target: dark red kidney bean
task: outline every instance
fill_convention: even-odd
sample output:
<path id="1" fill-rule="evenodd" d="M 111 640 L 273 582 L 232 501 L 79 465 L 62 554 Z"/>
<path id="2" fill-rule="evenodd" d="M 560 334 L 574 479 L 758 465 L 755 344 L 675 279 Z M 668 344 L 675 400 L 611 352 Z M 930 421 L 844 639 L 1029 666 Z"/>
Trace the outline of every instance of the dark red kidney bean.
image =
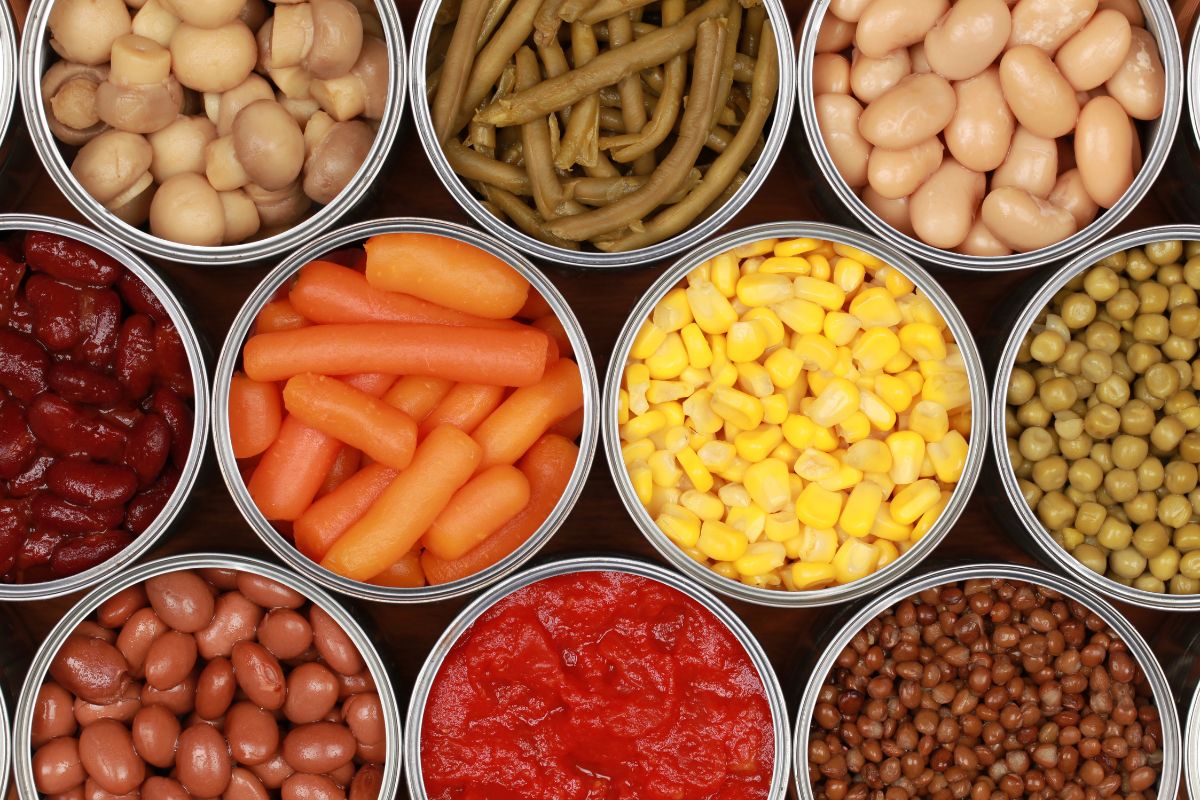
<path id="1" fill-rule="evenodd" d="M 26 415 L 21 405 L 11 399 L 0 406 L 0 479 L 13 479 L 22 474 L 36 454 L 38 441 L 28 427 Z"/>
<path id="2" fill-rule="evenodd" d="M 191 797 L 178 781 L 173 779 L 155 775 L 148 778 L 142 785 L 140 794 L 141 800 L 191 800 Z M 262 800 L 266 800 L 265 794 Z"/>
<path id="3" fill-rule="evenodd" d="M 29 532 L 21 546 L 21 550 L 17 557 L 16 566 L 23 570 L 36 566 L 49 564 L 55 548 L 60 544 L 70 539 L 70 535 L 59 531 L 40 528 L 35 527 Z"/>
<path id="4" fill-rule="evenodd" d="M 152 488 L 144 492 L 135 495 L 126 507 L 124 526 L 132 534 L 136 536 L 148 529 L 166 505 L 173 491 L 163 488 Z"/>
<path id="5" fill-rule="evenodd" d="M 75 404 L 56 395 L 48 393 L 37 397 L 29 408 L 28 424 L 32 432 L 48 447 L 61 455 L 84 454 L 95 460 L 110 462 L 119 462 L 124 453 L 128 435 L 119 425 L 102 419 L 89 417 Z"/>
<path id="6" fill-rule="evenodd" d="M 39 792 L 47 794 L 56 794 L 68 791 L 82 784 L 86 778 L 86 773 L 80 760 L 77 740 L 72 737 L 59 737 L 48 742 L 37 749 L 32 758 L 32 765 L 35 785 Z"/>
<path id="7" fill-rule="evenodd" d="M 0 386 L 7 390 L 17 399 L 26 404 L 32 401 L 34 397 L 47 389 L 50 360 L 44 347 L 29 335 L 10 329 L 0 329 Z"/>
<path id="8" fill-rule="evenodd" d="M 146 486 L 153 482 L 161 473 L 170 454 L 171 438 L 171 431 L 165 420 L 157 413 L 149 413 L 141 417 L 130 431 L 122 462 L 133 470 L 141 486 Z"/>
<path id="9" fill-rule="evenodd" d="M 116 287 L 126 304 L 136 313 L 145 314 L 158 322 L 164 322 L 169 320 L 169 316 L 162 304 L 150 288 L 139 278 L 126 269 L 116 283 Z"/>
<path id="10" fill-rule="evenodd" d="M 9 481 L 8 492 L 11 497 L 18 498 L 28 497 L 37 491 L 46 488 L 45 481 L 45 474 L 56 459 L 51 455 L 45 452 L 38 452 L 21 473 Z"/>
<path id="11" fill-rule="evenodd" d="M 62 576 L 74 575 L 105 562 L 126 548 L 134 540 L 125 530 L 110 530 L 103 532 L 66 540 L 56 546 L 50 560 L 50 568 L 55 575 Z"/>
<path id="12" fill-rule="evenodd" d="M 132 498 L 138 486 L 138 479 L 133 470 L 125 466 L 102 464 L 80 459 L 64 459 L 57 462 L 47 471 L 46 479 L 51 491 L 74 504 L 99 509 L 122 507 Z"/>
<path id="13" fill-rule="evenodd" d="M 25 539 L 29 531 L 29 519 L 28 504 L 20 501 L 0 501 L 0 572 L 7 572 L 15 562 Z"/>
<path id="14" fill-rule="evenodd" d="M 154 369 L 156 377 L 166 386 L 178 394 L 190 397 L 193 393 L 191 373 L 186 350 L 176 327 L 170 322 L 162 322 L 155 327 L 154 336 Z"/>
<path id="15" fill-rule="evenodd" d="M 25 335 L 31 336 L 33 332 L 33 312 L 23 294 L 18 294 L 12 303 L 8 321 L 9 328 Z"/>
<path id="16" fill-rule="evenodd" d="M 48 383 L 51 390 L 69 401 L 105 407 L 112 406 L 119 402 L 122 396 L 122 387 L 116 379 L 97 370 L 83 365 L 66 362 L 52 364 L 48 373 Z"/>
<path id="17" fill-rule="evenodd" d="M 92 508 L 77 506 L 48 492 L 35 494 L 31 501 L 31 514 L 34 523 L 52 529 L 71 534 L 85 534 L 105 531 L 119 526 L 124 518 L 124 511 L 123 507 L 109 508 Z"/>
<path id="18" fill-rule="evenodd" d="M 79 308 L 82 339 L 73 351 L 74 356 L 88 366 L 97 369 L 105 369 L 113 363 L 123 316 L 123 311 L 120 298 L 114 291 L 107 289 L 85 289 L 80 292 Z"/>
<path id="19" fill-rule="evenodd" d="M 41 686 L 37 694 L 32 715 L 30 744 L 35 749 L 54 738 L 72 735 L 78 726 L 73 711 L 74 696 L 56 682 L 48 681 Z"/>
<path id="20" fill-rule="evenodd" d="M 148 410 L 157 413 L 163 417 L 172 433 L 171 460 L 175 467 L 182 470 L 186 462 L 192 443 L 192 432 L 193 422 L 192 411 L 177 393 L 165 387 L 158 387 L 151 397 Z"/>
<path id="21" fill-rule="evenodd" d="M 67 638 L 48 667 L 51 677 L 66 689 L 87 702 L 99 704 L 111 703 L 120 698 L 129 684 L 131 677 L 128 664 L 119 650 L 113 645 L 100 639 L 72 634 Z"/>
<path id="22" fill-rule="evenodd" d="M 381 766 L 377 764 L 366 764 L 359 768 L 351 782 L 349 789 L 349 800 L 377 800 L 381 791 L 383 771 Z"/>
<path id="23" fill-rule="evenodd" d="M 34 334 L 49 349 L 57 351 L 69 350 L 81 340 L 82 334 L 79 289 L 44 275 L 33 275 L 25 283 L 24 291 L 33 313 Z"/>
<path id="24" fill-rule="evenodd" d="M 80 286 L 106 287 L 116 283 L 124 271 L 124 267 L 111 257 L 95 248 L 81 242 L 53 234 L 31 231 L 25 235 L 23 250 L 26 262 L 31 269 Z"/>
<path id="25" fill-rule="evenodd" d="M 346 795 L 344 790 L 329 778 L 323 775 L 303 774 L 298 773 L 289 777 L 284 783 L 281 789 L 281 800 L 345 800 Z"/>
<path id="26" fill-rule="evenodd" d="M 8 253 L 0 252 L 0 325 L 7 324 L 12 309 L 13 303 L 18 294 L 21 283 L 25 273 L 25 265 L 15 260 Z"/>
<path id="27" fill-rule="evenodd" d="M 96 612 L 96 621 L 106 628 L 119 628 L 125 624 L 134 613 L 148 605 L 148 599 L 142 584 L 138 583 L 117 592 L 99 606 Z"/>
<path id="28" fill-rule="evenodd" d="M 142 398 L 149 391 L 154 374 L 154 325 L 148 316 L 138 314 L 128 317 L 123 323 L 118 337 L 114 363 L 114 373 L 124 388 L 127 396 L 133 399 Z"/>

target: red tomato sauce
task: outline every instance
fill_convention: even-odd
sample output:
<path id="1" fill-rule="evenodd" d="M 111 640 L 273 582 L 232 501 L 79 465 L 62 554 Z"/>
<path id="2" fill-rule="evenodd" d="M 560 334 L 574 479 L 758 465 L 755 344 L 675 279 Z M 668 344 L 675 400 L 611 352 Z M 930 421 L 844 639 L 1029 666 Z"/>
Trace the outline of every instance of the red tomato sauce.
<path id="1" fill-rule="evenodd" d="M 768 797 L 775 755 L 772 719 L 763 682 L 742 645 L 711 612 L 673 588 L 644 577 L 615 572 L 585 572 L 546 579 L 517 590 L 484 613 L 452 648 L 436 677 L 426 704 L 421 735 L 421 760 L 425 787 L 432 800 L 747 800 Z"/>

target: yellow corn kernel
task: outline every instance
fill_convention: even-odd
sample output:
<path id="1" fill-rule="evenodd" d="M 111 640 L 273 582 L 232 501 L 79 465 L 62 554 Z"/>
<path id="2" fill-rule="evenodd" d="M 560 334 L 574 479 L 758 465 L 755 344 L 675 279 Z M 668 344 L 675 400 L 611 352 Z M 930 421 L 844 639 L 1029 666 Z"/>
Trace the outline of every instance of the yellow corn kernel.
<path id="1" fill-rule="evenodd" d="M 951 496 L 950 492 L 942 492 L 937 502 L 921 516 L 914 527 L 911 537 L 911 541 L 918 541 L 929 532 L 948 504 Z"/>
<path id="2" fill-rule="evenodd" d="M 678 378 L 689 385 L 693 391 L 706 385 L 712 381 L 712 372 L 707 368 L 698 368 L 689 365 Z"/>
<path id="3" fill-rule="evenodd" d="M 848 445 L 864 440 L 870 436 L 872 428 L 871 420 L 861 411 L 857 411 L 836 427 L 840 436 Z"/>
<path id="4" fill-rule="evenodd" d="M 742 482 L 754 502 L 766 512 L 771 513 L 783 510 L 791 500 L 787 464 L 772 457 L 746 467 Z"/>
<path id="5" fill-rule="evenodd" d="M 743 317 L 743 321 L 752 322 L 759 326 L 764 335 L 767 350 L 783 343 L 787 335 L 786 328 L 775 312 L 769 308 L 763 307 L 751 308 Z"/>
<path id="6" fill-rule="evenodd" d="M 830 564 L 836 552 L 839 544 L 837 533 L 831 529 L 815 528 L 811 526 L 805 526 L 802 531 L 796 557 L 805 562 Z"/>
<path id="7" fill-rule="evenodd" d="M 718 385 L 712 388 L 712 409 L 725 420 L 744 430 L 750 430 L 756 428 L 762 423 L 763 415 L 763 407 L 760 399 L 730 387 Z"/>
<path id="8" fill-rule="evenodd" d="M 693 548 L 698 544 L 701 528 L 701 520 L 693 513 L 680 505 L 667 505 L 655 520 L 656 526 L 673 542 L 683 548 Z"/>
<path id="9" fill-rule="evenodd" d="M 789 413 L 798 413 L 801 407 L 801 403 L 806 399 L 812 399 L 808 397 L 810 388 L 808 384 L 807 373 L 802 373 L 796 384 L 783 390 L 783 393 L 788 401 L 788 407 Z"/>
<path id="10" fill-rule="evenodd" d="M 918 371 L 909 369 L 896 373 L 896 376 L 906 384 L 912 396 L 915 397 L 922 392 L 924 384 L 924 378 Z"/>
<path id="11" fill-rule="evenodd" d="M 787 442 L 800 451 L 813 445 L 818 426 L 808 417 L 798 414 L 792 414 L 782 423 L 782 431 Z"/>
<path id="12" fill-rule="evenodd" d="M 854 366 L 852 353 L 849 347 L 839 346 L 837 349 L 837 357 L 831 371 L 834 376 L 839 377 L 846 378 L 852 381 L 857 380 L 859 372 Z"/>
<path id="13" fill-rule="evenodd" d="M 707 564 L 708 560 L 706 556 L 696 548 L 694 547 L 681 547 L 682 552 L 689 558 L 701 564 Z"/>
<path id="14" fill-rule="evenodd" d="M 685 326 L 680 332 L 690 367 L 702 370 L 706 370 L 713 365 L 713 352 L 702 330 L 698 324 L 692 322 Z"/>
<path id="15" fill-rule="evenodd" d="M 690 286 L 685 290 L 690 309 L 695 321 L 704 332 L 710 334 L 725 334 L 737 320 L 737 314 L 727 297 L 720 292 L 713 283 Z"/>
<path id="16" fill-rule="evenodd" d="M 809 415 L 818 426 L 827 427 L 835 426 L 848 418 L 859 409 L 860 395 L 858 387 L 844 378 L 833 378 L 818 394 L 809 411 Z"/>
<path id="17" fill-rule="evenodd" d="M 811 271 L 811 266 L 808 260 L 801 256 L 790 256 L 786 257 L 772 256 L 763 261 L 759 267 L 758 272 L 763 274 L 788 276 L 809 275 Z"/>
<path id="18" fill-rule="evenodd" d="M 930 460 L 933 464 L 938 479 L 944 483 L 955 483 L 959 481 L 965 468 L 969 447 L 967 440 L 956 430 L 947 433 L 940 441 L 932 443 L 928 446 Z"/>
<path id="19" fill-rule="evenodd" d="M 767 306 L 793 297 L 792 280 L 785 275 L 760 272 L 742 276 L 737 284 L 737 298 L 747 306 L 752 307 Z"/>
<path id="20" fill-rule="evenodd" d="M 842 464 L 834 474 L 818 481 L 818 485 L 827 490 L 841 492 L 858 484 L 863 478 L 863 473 L 855 468 Z"/>
<path id="21" fill-rule="evenodd" d="M 714 376 L 730 363 L 727 356 L 727 342 L 724 334 L 712 334 L 707 337 L 709 347 L 712 353 L 712 363 L 709 368 L 711 374 Z"/>
<path id="22" fill-rule="evenodd" d="M 774 393 L 775 387 L 767 369 L 760 363 L 752 361 L 751 362 L 739 363 L 736 368 L 738 373 L 738 380 L 736 385 L 743 391 L 760 399 L 767 397 Z"/>
<path id="23" fill-rule="evenodd" d="M 907 484 L 912 483 L 918 479 L 923 458 L 925 454 L 925 441 L 917 434 L 911 431 L 898 431 L 889 435 L 885 441 L 892 455 L 892 464 L 889 474 L 892 480 L 898 484 Z"/>
<path id="24" fill-rule="evenodd" d="M 801 531 L 799 522 L 792 510 L 786 509 L 785 510 L 768 515 L 765 521 L 764 534 L 766 539 L 773 542 L 784 542 L 799 536 Z"/>
<path id="25" fill-rule="evenodd" d="M 900 338 L 888 328 L 880 327 L 873 327 L 867 329 L 859 335 L 852 348 L 853 359 L 863 371 L 874 372 L 882 370 L 884 366 L 901 348 Z"/>
<path id="26" fill-rule="evenodd" d="M 895 428 L 897 421 L 897 415 L 893 408 L 874 392 L 864 389 L 860 393 L 860 410 L 876 431 L 889 431 Z"/>
<path id="27" fill-rule="evenodd" d="M 651 320 L 647 320 L 641 326 L 631 345 L 630 357 L 634 359 L 643 360 L 653 355 L 666 339 L 667 332 L 653 323 Z"/>
<path id="28" fill-rule="evenodd" d="M 732 464 L 736 454 L 736 448 L 729 442 L 718 440 L 713 440 L 699 448 L 696 452 L 703 465 L 712 472 L 722 472 Z"/>
<path id="29" fill-rule="evenodd" d="M 823 253 L 812 253 L 808 258 L 810 265 L 810 274 L 814 279 L 818 279 L 824 281 L 830 281 L 832 278 L 832 268 L 827 255 Z"/>
<path id="30" fill-rule="evenodd" d="M 712 282 L 712 261 L 706 261 L 689 271 L 686 276 L 686 281 L 689 286 Z"/>
<path id="31" fill-rule="evenodd" d="M 722 296 L 729 298 L 735 297 L 736 285 L 741 276 L 738 259 L 730 253 L 723 253 L 710 261 L 710 278 L 712 283 Z"/>
<path id="32" fill-rule="evenodd" d="M 853 537 L 865 537 L 871 532 L 878 512 L 883 502 L 883 493 L 879 486 L 868 481 L 863 481 L 854 487 L 849 496 L 839 519 L 839 525 L 844 532 Z"/>
<path id="33" fill-rule="evenodd" d="M 762 399 L 764 414 L 764 422 L 777 426 L 782 424 L 787 417 L 789 412 L 787 399 L 785 395 L 776 393 Z"/>
<path id="34" fill-rule="evenodd" d="M 956 409 L 968 405 L 971 401 L 969 381 L 965 372 L 951 371 L 932 375 L 926 378 L 921 389 L 921 397 L 926 400 L 930 400 L 948 409 Z"/>
<path id="35" fill-rule="evenodd" d="M 849 313 L 857 318 L 864 328 L 898 326 L 902 321 L 901 313 L 894 298 L 885 287 L 875 286 L 860 291 L 852 300 L 849 307 Z"/>
<path id="36" fill-rule="evenodd" d="M 741 259 L 748 259 L 773 253 L 778 240 L 773 238 L 753 241 L 736 247 L 731 251 L 734 256 Z"/>
<path id="37" fill-rule="evenodd" d="M 744 534 L 749 542 L 756 542 L 764 535 L 767 513 L 755 504 L 749 506 L 741 507 L 733 507 L 729 509 L 724 520 L 726 524 Z"/>
<path id="38" fill-rule="evenodd" d="M 874 377 L 874 391 L 896 414 L 901 413 L 908 409 L 913 399 L 913 393 L 906 382 L 893 375 L 884 374 Z"/>
<path id="39" fill-rule="evenodd" d="M 796 297 L 812 302 L 829 311 L 840 309 L 845 301 L 845 293 L 841 288 L 825 279 L 819 277 L 799 276 L 793 279 L 793 292 Z M 814 273 L 816 272 L 816 265 L 810 258 L 810 263 L 813 263 Z"/>
<path id="40" fill-rule="evenodd" d="M 802 493 L 806 483 L 801 477 L 791 471 L 788 475 L 790 497 L 796 498 Z M 786 461 L 784 463 L 790 463 Z"/>
<path id="41" fill-rule="evenodd" d="M 665 487 L 654 485 L 653 487 L 650 501 L 646 506 L 648 513 L 653 517 L 657 517 L 666 506 L 678 504 L 681 494 L 680 490 L 675 487 Z"/>
<path id="42" fill-rule="evenodd" d="M 730 580 L 737 581 L 740 577 L 736 570 L 736 567 L 730 562 L 718 562 L 711 566 L 712 571 L 719 575 Z"/>
<path id="43" fill-rule="evenodd" d="M 773 385 L 778 388 L 785 389 L 795 384 L 803 369 L 803 362 L 792 349 L 781 347 L 772 352 L 765 360 L 763 365 Z"/>
<path id="44" fill-rule="evenodd" d="M 914 283 L 896 268 L 889 266 L 883 266 L 876 274 L 876 278 L 882 278 L 887 289 L 892 296 L 898 298 L 914 291 L 915 287 Z"/>
<path id="45" fill-rule="evenodd" d="M 796 337 L 791 349 L 801 362 L 803 368 L 811 370 L 832 370 L 837 358 L 837 348 L 831 340 L 818 334 L 803 334 Z"/>
<path id="46" fill-rule="evenodd" d="M 818 333 L 822 331 L 826 316 L 824 310 L 816 304 L 799 298 L 791 298 L 770 307 L 788 328 L 798 333 Z"/>
<path id="47" fill-rule="evenodd" d="M 818 426 L 815 431 L 812 446 L 819 450 L 826 452 L 832 452 L 838 448 L 839 444 L 838 439 L 831 429 L 824 427 Z"/>
<path id="48" fill-rule="evenodd" d="M 707 389 L 699 389 L 682 402 L 682 407 L 689 423 L 697 432 L 714 434 L 723 427 L 724 421 L 712 407 L 712 393 Z"/>
<path id="49" fill-rule="evenodd" d="M 933 478 L 936 474 L 936 470 L 929 455 L 928 447 L 927 445 L 925 456 L 923 460 L 919 476 L 921 478 Z"/>
<path id="50" fill-rule="evenodd" d="M 810 238 L 797 238 L 777 242 L 774 247 L 774 255 L 780 257 L 787 257 L 794 256 L 818 250 L 824 244 L 821 240 Z"/>
<path id="51" fill-rule="evenodd" d="M 712 385 L 734 386 L 737 382 L 738 374 L 737 365 L 727 361 L 717 370 L 713 374 Z"/>
<path id="52" fill-rule="evenodd" d="M 652 323 L 661 329 L 670 332 L 678 331 L 688 324 L 692 322 L 693 318 L 685 288 L 677 287 L 666 294 L 656 305 L 652 314 Z"/>
<path id="53" fill-rule="evenodd" d="M 717 496 L 711 493 L 689 490 L 682 493 L 679 501 L 682 506 L 701 520 L 719 520 L 724 517 L 726 510 L 725 506 Z"/>
<path id="54" fill-rule="evenodd" d="M 677 401 L 669 401 L 656 404 L 652 408 L 652 410 L 657 410 L 662 412 L 667 420 L 668 427 L 677 427 L 685 425 L 686 414 L 681 403 Z"/>
<path id="55" fill-rule="evenodd" d="M 835 571 L 831 564 L 821 563 L 795 562 L 790 566 L 789 571 L 791 581 L 796 590 L 804 590 L 820 588 L 830 585 L 835 582 Z"/>
<path id="56" fill-rule="evenodd" d="M 895 485 L 887 472 L 864 472 L 864 480 L 875 484 L 880 487 L 885 498 L 889 497 L 894 489 Z"/>
<path id="57" fill-rule="evenodd" d="M 666 415 L 661 410 L 651 410 L 632 419 L 621 428 L 621 438 L 625 441 L 634 441 L 647 438 L 652 434 L 666 427 L 668 423 Z"/>
<path id="58" fill-rule="evenodd" d="M 872 544 L 880 554 L 876 566 L 876 572 L 882 569 L 899 558 L 900 552 L 896 544 L 884 539 L 878 539 Z"/>
<path id="59" fill-rule="evenodd" d="M 946 323 L 932 302 L 928 297 L 914 293 L 905 295 L 897 299 L 905 322 L 923 322 L 931 324 L 940 329 L 945 329 Z"/>
<path id="60" fill-rule="evenodd" d="M 644 438 L 634 441 L 630 441 L 622 446 L 622 457 L 623 463 L 627 466 L 636 461 L 647 461 L 655 451 L 654 443 L 649 438 Z"/>
<path id="61" fill-rule="evenodd" d="M 879 550 L 872 545 L 866 543 L 861 539 L 851 537 L 841 544 L 834 558 L 832 564 L 835 580 L 840 584 L 847 584 L 867 576 L 874 572 L 877 568 L 879 557 Z"/>
<path id="62" fill-rule="evenodd" d="M 665 381 L 651 380 L 647 389 L 646 396 L 647 401 L 653 405 L 675 401 L 689 396 L 692 392 L 692 387 L 682 381 Z"/>
<path id="63" fill-rule="evenodd" d="M 699 454 L 700 450 L 714 440 L 714 436 L 711 434 L 696 432 L 692 432 L 688 439 L 688 445 Z"/>
<path id="64" fill-rule="evenodd" d="M 649 403 L 646 397 L 650 379 L 650 370 L 645 364 L 635 363 L 627 366 L 624 373 L 625 385 L 629 393 L 629 408 L 636 415 L 645 413 L 649 407 Z"/>
<path id="65" fill-rule="evenodd" d="M 848 294 L 858 289 L 863 283 L 865 276 L 865 269 L 862 263 L 852 258 L 841 257 L 834 263 L 833 272 L 833 280 L 842 290 Z"/>
<path id="66" fill-rule="evenodd" d="M 678 332 L 671 332 L 656 352 L 644 361 L 649 370 L 651 379 L 666 380 L 677 378 L 689 365 L 687 353 L 682 340 Z"/>
<path id="67" fill-rule="evenodd" d="M 685 475 L 697 491 L 706 492 L 713 488 L 714 480 L 711 474 L 701 461 L 695 451 L 688 446 L 676 451 L 675 456 Z"/>
<path id="68" fill-rule="evenodd" d="M 912 409 L 908 416 L 908 429 L 918 434 L 928 443 L 938 442 L 949 432 L 950 426 L 949 419 L 945 409 L 939 405 L 930 401 L 923 400 L 917 403 Z"/>
<path id="69" fill-rule="evenodd" d="M 806 486 L 796 501 L 796 515 L 799 520 L 806 525 L 818 528 L 826 528 L 831 529 L 836 524 L 840 514 L 844 496 L 839 492 L 835 492 L 824 489 L 814 483 Z"/>
<path id="70" fill-rule="evenodd" d="M 617 418 L 618 425 L 623 425 L 628 422 L 630 417 L 629 400 L 629 394 L 627 390 L 623 388 L 618 390 L 618 395 Z"/>
<path id="71" fill-rule="evenodd" d="M 666 487 L 675 486 L 682 476 L 682 472 L 676 465 L 675 453 L 667 450 L 658 450 L 647 459 L 647 463 L 651 470 L 654 483 L 659 486 Z"/>
<path id="72" fill-rule="evenodd" d="M 772 451 L 771 456 L 780 460 L 786 463 L 794 463 L 799 458 L 800 452 L 787 441 L 783 441 Z"/>
<path id="73" fill-rule="evenodd" d="M 743 482 L 746 471 L 750 465 L 750 462 L 738 456 L 735 457 L 728 467 L 717 474 L 721 478 L 726 481 L 737 483 Z"/>
<path id="74" fill-rule="evenodd" d="M 899 338 L 902 350 L 914 360 L 919 361 L 940 361 L 946 358 L 946 343 L 940 330 L 928 323 L 913 322 L 902 326 L 899 331 Z"/>
<path id="75" fill-rule="evenodd" d="M 892 452 L 886 443 L 877 439 L 868 439 L 849 445 L 842 462 L 866 473 L 876 472 L 885 473 L 890 471 L 893 461 Z"/>
<path id="76" fill-rule="evenodd" d="M 830 454 L 810 447 L 804 450 L 794 464 L 793 469 L 796 474 L 807 481 L 818 481 L 836 474 L 841 464 L 839 460 Z"/>
<path id="77" fill-rule="evenodd" d="M 743 485 L 735 483 L 727 483 L 718 489 L 718 496 L 722 503 L 729 508 L 740 507 L 748 507 L 753 502 L 748 492 Z"/>
<path id="78" fill-rule="evenodd" d="M 725 523 L 718 521 L 703 521 L 698 539 L 695 546 L 707 557 L 715 561 L 730 562 L 735 560 L 745 553 L 749 543 L 743 534 Z"/>
<path id="79" fill-rule="evenodd" d="M 735 567 L 741 576 L 759 576 L 767 574 L 784 565 L 786 558 L 786 549 L 781 543 L 770 541 L 752 543 L 743 555 L 735 561 Z"/>
<path id="80" fill-rule="evenodd" d="M 941 490 L 935 481 L 927 479 L 921 479 L 905 487 L 896 494 L 890 505 L 890 512 L 894 520 L 903 524 L 913 524 L 927 511 L 937 503 L 941 495 Z"/>
<path id="81" fill-rule="evenodd" d="M 783 440 L 782 430 L 778 426 L 770 425 L 763 425 L 753 430 L 740 433 L 735 439 L 735 445 L 738 455 L 752 463 L 760 462 L 767 458 L 771 453 Z"/>
<path id="82" fill-rule="evenodd" d="M 886 268 L 885 263 L 876 257 L 851 245 L 835 242 L 832 245 L 833 251 L 838 255 L 848 258 L 854 259 L 868 268 L 875 270 Z"/>
<path id="83" fill-rule="evenodd" d="M 636 495 L 641 503 L 645 506 L 650 505 L 654 485 L 652 473 L 645 461 L 634 461 L 627 465 L 627 471 Z"/>
<path id="84" fill-rule="evenodd" d="M 910 368 L 914 364 L 913 360 L 907 353 L 900 351 L 891 358 L 883 367 L 884 372 L 890 374 L 898 374 Z"/>
<path id="85" fill-rule="evenodd" d="M 860 321 L 852 315 L 839 311 L 834 311 L 825 316 L 822 328 L 824 335 L 833 343 L 838 346 L 847 346 L 862 327 Z"/>
<path id="86" fill-rule="evenodd" d="M 764 330 L 758 325 L 753 322 L 740 321 L 733 324 L 727 335 L 727 353 L 729 360 L 736 363 L 756 360 L 762 356 L 766 348 L 766 336 Z"/>
<path id="87" fill-rule="evenodd" d="M 877 512 L 875 520 L 871 530 L 871 535 L 891 541 L 906 541 L 911 537 L 912 526 L 895 520 L 891 514 L 890 503 L 884 502 Z"/>

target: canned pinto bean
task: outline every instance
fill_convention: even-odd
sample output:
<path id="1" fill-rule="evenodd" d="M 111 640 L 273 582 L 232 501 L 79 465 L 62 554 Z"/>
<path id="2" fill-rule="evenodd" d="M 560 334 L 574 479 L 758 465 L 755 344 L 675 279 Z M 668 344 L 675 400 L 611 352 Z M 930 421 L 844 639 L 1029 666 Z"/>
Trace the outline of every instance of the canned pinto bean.
<path id="1" fill-rule="evenodd" d="M 970 565 L 943 569 L 898 585 L 874 600 L 839 631 L 817 663 L 801 700 L 795 739 L 795 781 L 799 798 L 862 797 L 885 789 L 912 797 L 951 792 L 958 796 L 1083 796 L 1092 792 L 1175 797 L 1184 760 L 1179 724 L 1171 689 L 1152 651 L 1136 630 L 1118 611 L 1087 589 L 1042 570 L 1006 565 Z"/>
<path id="2" fill-rule="evenodd" d="M 263 797 L 279 789 L 284 797 L 347 797 L 365 800 L 394 796 L 400 777 L 401 728 L 397 703 L 387 671 L 365 632 L 341 606 L 311 582 L 261 561 L 237 556 L 196 554 L 172 557 L 146 564 L 100 586 L 69 611 L 38 650 L 25 682 L 16 716 L 16 783 L 21 800 L 73 792 L 82 796 L 139 794 L 153 798 L 202 797 Z"/>
<path id="3" fill-rule="evenodd" d="M 485 235 L 452 223 L 410 218 L 365 222 L 324 236 L 283 262 L 245 302 L 226 340 L 216 371 L 216 445 L 219 465 L 235 502 L 254 530 L 284 561 L 316 582 L 357 597 L 393 602 L 420 602 L 459 596 L 495 581 L 532 557 L 560 527 L 582 490 L 599 435 L 598 390 L 595 369 L 581 326 L 557 289 L 519 253 Z M 291 358 L 299 352 L 319 360 L 300 364 Z"/>
<path id="4" fill-rule="evenodd" d="M 889 246 L 841 227 L 792 221 L 751 227 L 720 238 L 683 257 L 650 288 L 632 312 L 609 362 L 604 399 L 605 448 L 618 490 L 636 525 L 665 559 L 709 588 L 747 602 L 789 607 L 830 604 L 870 594 L 917 564 L 946 536 L 965 506 L 983 461 L 985 378 L 972 335 L 951 300 L 919 266 Z"/>

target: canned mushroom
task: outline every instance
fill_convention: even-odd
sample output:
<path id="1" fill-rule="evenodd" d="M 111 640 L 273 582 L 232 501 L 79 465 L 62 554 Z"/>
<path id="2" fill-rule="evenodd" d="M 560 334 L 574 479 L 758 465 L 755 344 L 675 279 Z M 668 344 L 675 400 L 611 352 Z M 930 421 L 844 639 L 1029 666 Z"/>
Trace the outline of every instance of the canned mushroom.
<path id="1" fill-rule="evenodd" d="M 1200 278 L 1200 232 L 1193 228 L 1157 228 L 1122 237 L 1087 253 L 1063 269 L 1035 298 L 1018 323 L 1006 349 L 994 399 L 994 437 L 1007 456 L 1000 458 L 1004 481 L 1022 519 L 1044 551 L 1105 591 L 1139 604 L 1162 608 L 1196 608 L 1200 602 L 1200 494 L 1195 485 L 1200 459 L 1200 416 L 1190 363 L 1200 342 L 1200 317 L 1196 301 Z"/>
<path id="2" fill-rule="evenodd" d="M 863 798 L 886 791 L 888 797 L 1174 797 L 1181 777 L 1181 739 L 1171 690 L 1154 655 L 1132 626 L 1098 597 L 1040 570 L 996 565 L 948 568 L 895 588 L 862 611 L 839 632 L 818 663 L 802 699 L 796 738 L 796 780 L 800 798 Z"/>
<path id="3" fill-rule="evenodd" d="M 100 587 L 74 608 L 44 642 L 26 679 L 16 723 L 23 745 L 17 757 L 17 788 L 22 800 L 43 796 L 182 798 L 302 798 L 369 800 L 393 794 L 399 780 L 400 725 L 396 702 L 382 664 L 362 630 L 320 590 L 265 563 L 239 557 L 188 555 L 152 562 Z M 294 614 L 298 623 L 265 637 L 259 635 L 273 614 Z M 153 621 L 154 631 L 147 642 L 145 617 Z"/>

